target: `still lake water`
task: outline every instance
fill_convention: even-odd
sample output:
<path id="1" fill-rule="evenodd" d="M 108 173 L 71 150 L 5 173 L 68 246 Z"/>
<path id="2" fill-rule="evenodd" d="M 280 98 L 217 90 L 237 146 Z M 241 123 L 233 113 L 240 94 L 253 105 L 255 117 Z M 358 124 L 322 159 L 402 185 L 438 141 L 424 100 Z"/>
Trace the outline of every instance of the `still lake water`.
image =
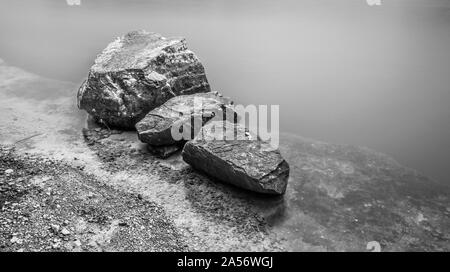
<path id="1" fill-rule="evenodd" d="M 47 77 L 80 83 L 84 78 L 96 55 L 113 39 L 131 30 L 144 29 L 161 33 L 166 36 L 185 36 L 189 46 L 203 60 L 211 86 L 241 104 L 280 104 L 280 130 L 324 141 L 366 146 L 391 155 L 404 165 L 414 168 L 435 179 L 450 184 L 450 27 L 450 0 L 382 0 L 382 6 L 369 6 L 365 0 L 248 1 L 212 0 L 155 1 L 81 0 L 81 6 L 70 6 L 63 0 L 32 1 L 16 0 L 0 0 L 0 57 L 10 64 Z"/>

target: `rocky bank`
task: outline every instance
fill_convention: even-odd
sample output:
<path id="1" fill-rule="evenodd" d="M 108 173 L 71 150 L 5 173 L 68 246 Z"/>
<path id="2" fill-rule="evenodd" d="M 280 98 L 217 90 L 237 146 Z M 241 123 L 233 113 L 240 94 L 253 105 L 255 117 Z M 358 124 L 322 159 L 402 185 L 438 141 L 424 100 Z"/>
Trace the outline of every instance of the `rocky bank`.
<path id="1" fill-rule="evenodd" d="M 198 69 L 192 69 L 193 65 L 201 70 L 202 84 L 208 86 L 204 70 L 194 54 L 192 59 L 185 59 L 186 44 L 176 39 L 167 39 L 158 34 L 144 31 L 135 31 L 125 35 L 109 45 L 97 58 L 90 71 L 88 79 L 82 85 L 78 94 L 78 107 L 84 109 L 101 125 L 110 126 L 128 127 L 134 123 L 140 140 L 148 145 L 148 151 L 161 158 L 167 158 L 188 143 L 183 149 L 183 159 L 194 167 L 217 179 L 251 191 L 270 194 L 284 194 L 289 174 L 289 166 L 277 150 L 268 150 L 269 145 L 260 141 L 258 137 L 252 140 L 215 141 L 215 137 L 200 141 L 194 138 L 201 128 L 212 120 L 224 122 L 229 115 L 230 126 L 240 119 L 245 120 L 245 116 L 239 116 L 232 108 L 233 101 L 216 92 L 184 94 L 206 90 L 198 87 Z M 163 84 L 155 83 L 152 75 L 157 70 L 176 77 L 169 80 L 164 78 Z M 143 76 L 135 77 L 130 81 L 129 71 L 135 72 L 137 68 Z M 107 80 L 96 80 L 100 70 Z M 121 76 L 115 76 L 113 82 L 110 80 L 112 73 L 118 71 Z M 175 54 L 175 59 L 167 57 L 167 53 Z M 119 104 L 110 107 L 112 101 Z M 168 93 L 174 96 L 168 100 Z M 141 106 L 136 107 L 136 100 Z M 156 77 L 162 79 L 161 73 Z M 233 134 L 235 129 L 231 128 Z"/>

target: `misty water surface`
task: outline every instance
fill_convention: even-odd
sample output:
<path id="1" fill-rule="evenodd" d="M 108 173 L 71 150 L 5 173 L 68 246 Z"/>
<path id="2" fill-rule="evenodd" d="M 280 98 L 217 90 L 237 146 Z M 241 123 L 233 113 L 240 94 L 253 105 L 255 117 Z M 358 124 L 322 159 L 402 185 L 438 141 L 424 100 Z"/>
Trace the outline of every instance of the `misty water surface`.
<path id="1" fill-rule="evenodd" d="M 65 0 L 32 1 L 14 0 L 0 0 L 0 57 L 9 63 L 47 77 L 80 83 L 84 78 L 96 55 L 114 38 L 131 30 L 144 29 L 161 33 L 166 36 L 185 36 L 189 46 L 203 60 L 211 86 L 241 104 L 280 104 L 281 130 L 324 141 L 366 146 L 391 155 L 403 164 L 412 167 L 437 180 L 448 182 L 450 164 L 450 0 L 384 0 L 379 7 L 368 6 L 365 0 L 252 1 L 208 0 L 157 1 L 81 0 L 81 6 L 69 6 Z"/>

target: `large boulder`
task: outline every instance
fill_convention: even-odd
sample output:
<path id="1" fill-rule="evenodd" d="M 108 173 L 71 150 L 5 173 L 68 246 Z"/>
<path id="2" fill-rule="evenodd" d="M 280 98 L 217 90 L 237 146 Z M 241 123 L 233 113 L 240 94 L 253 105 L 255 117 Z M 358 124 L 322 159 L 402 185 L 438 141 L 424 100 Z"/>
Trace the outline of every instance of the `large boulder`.
<path id="1" fill-rule="evenodd" d="M 208 93 L 200 93 L 196 94 L 179 96 L 172 98 L 162 105 L 152 110 L 140 121 L 136 125 L 138 136 L 141 141 L 150 145 L 159 146 L 173 145 L 182 141 L 189 140 L 193 138 L 200 128 L 192 125 L 193 121 L 198 121 L 198 125 L 202 126 L 211 119 L 216 116 L 223 119 L 223 113 L 228 111 L 232 114 L 231 118 L 234 118 L 234 112 L 230 106 L 233 104 L 230 98 L 223 97 L 217 92 L 210 92 Z M 179 132 L 183 130 L 184 127 L 189 129 L 183 133 L 187 136 L 183 139 L 174 138 L 172 134 L 172 130 Z"/>
<path id="2" fill-rule="evenodd" d="M 120 37 L 108 45 L 96 59 L 89 72 L 87 80 L 83 83 L 78 92 L 78 107 L 85 110 L 98 121 L 116 127 L 131 128 L 151 110 L 165 102 L 170 98 L 178 95 L 209 92 L 210 87 L 205 74 L 205 69 L 195 54 L 187 48 L 184 38 L 164 38 L 160 34 L 143 31 L 135 31 Z"/>
<path id="3" fill-rule="evenodd" d="M 212 177 L 224 182 L 229 183 L 242 188 L 260 193 L 279 195 L 284 194 L 286 189 L 289 173 L 289 165 L 283 158 L 278 149 L 273 148 L 268 142 L 259 140 L 253 134 L 246 131 L 244 127 L 239 124 L 235 124 L 228 122 L 210 122 L 203 127 L 194 140 L 187 142 L 182 151 L 183 160 L 189 164 L 194 168 L 202 171 Z"/>

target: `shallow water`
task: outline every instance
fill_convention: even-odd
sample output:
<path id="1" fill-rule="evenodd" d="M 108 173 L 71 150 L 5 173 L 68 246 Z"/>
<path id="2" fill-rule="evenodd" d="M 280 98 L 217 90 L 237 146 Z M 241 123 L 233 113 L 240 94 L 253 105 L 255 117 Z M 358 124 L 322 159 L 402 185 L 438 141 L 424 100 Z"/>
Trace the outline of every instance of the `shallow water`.
<path id="1" fill-rule="evenodd" d="M 145 29 L 169 36 L 186 36 L 189 46 L 204 62 L 210 82 L 214 89 L 234 98 L 240 104 L 280 104 L 281 131 L 331 142 L 366 146 L 391 155 L 403 164 L 419 170 L 428 176 L 444 182 L 450 182 L 447 177 L 450 169 L 450 107 L 450 50 L 450 0 L 384 0 L 380 7 L 369 7 L 364 0 L 340 1 L 331 0 L 285 1 L 207 1 L 109 1 L 103 0 L 93 1 L 81 0 L 81 6 L 70 6 L 64 1 L 46 1 L 0 0 L 0 56 L 10 64 L 50 78 L 81 82 L 96 55 L 115 37 L 133 29 Z"/>

